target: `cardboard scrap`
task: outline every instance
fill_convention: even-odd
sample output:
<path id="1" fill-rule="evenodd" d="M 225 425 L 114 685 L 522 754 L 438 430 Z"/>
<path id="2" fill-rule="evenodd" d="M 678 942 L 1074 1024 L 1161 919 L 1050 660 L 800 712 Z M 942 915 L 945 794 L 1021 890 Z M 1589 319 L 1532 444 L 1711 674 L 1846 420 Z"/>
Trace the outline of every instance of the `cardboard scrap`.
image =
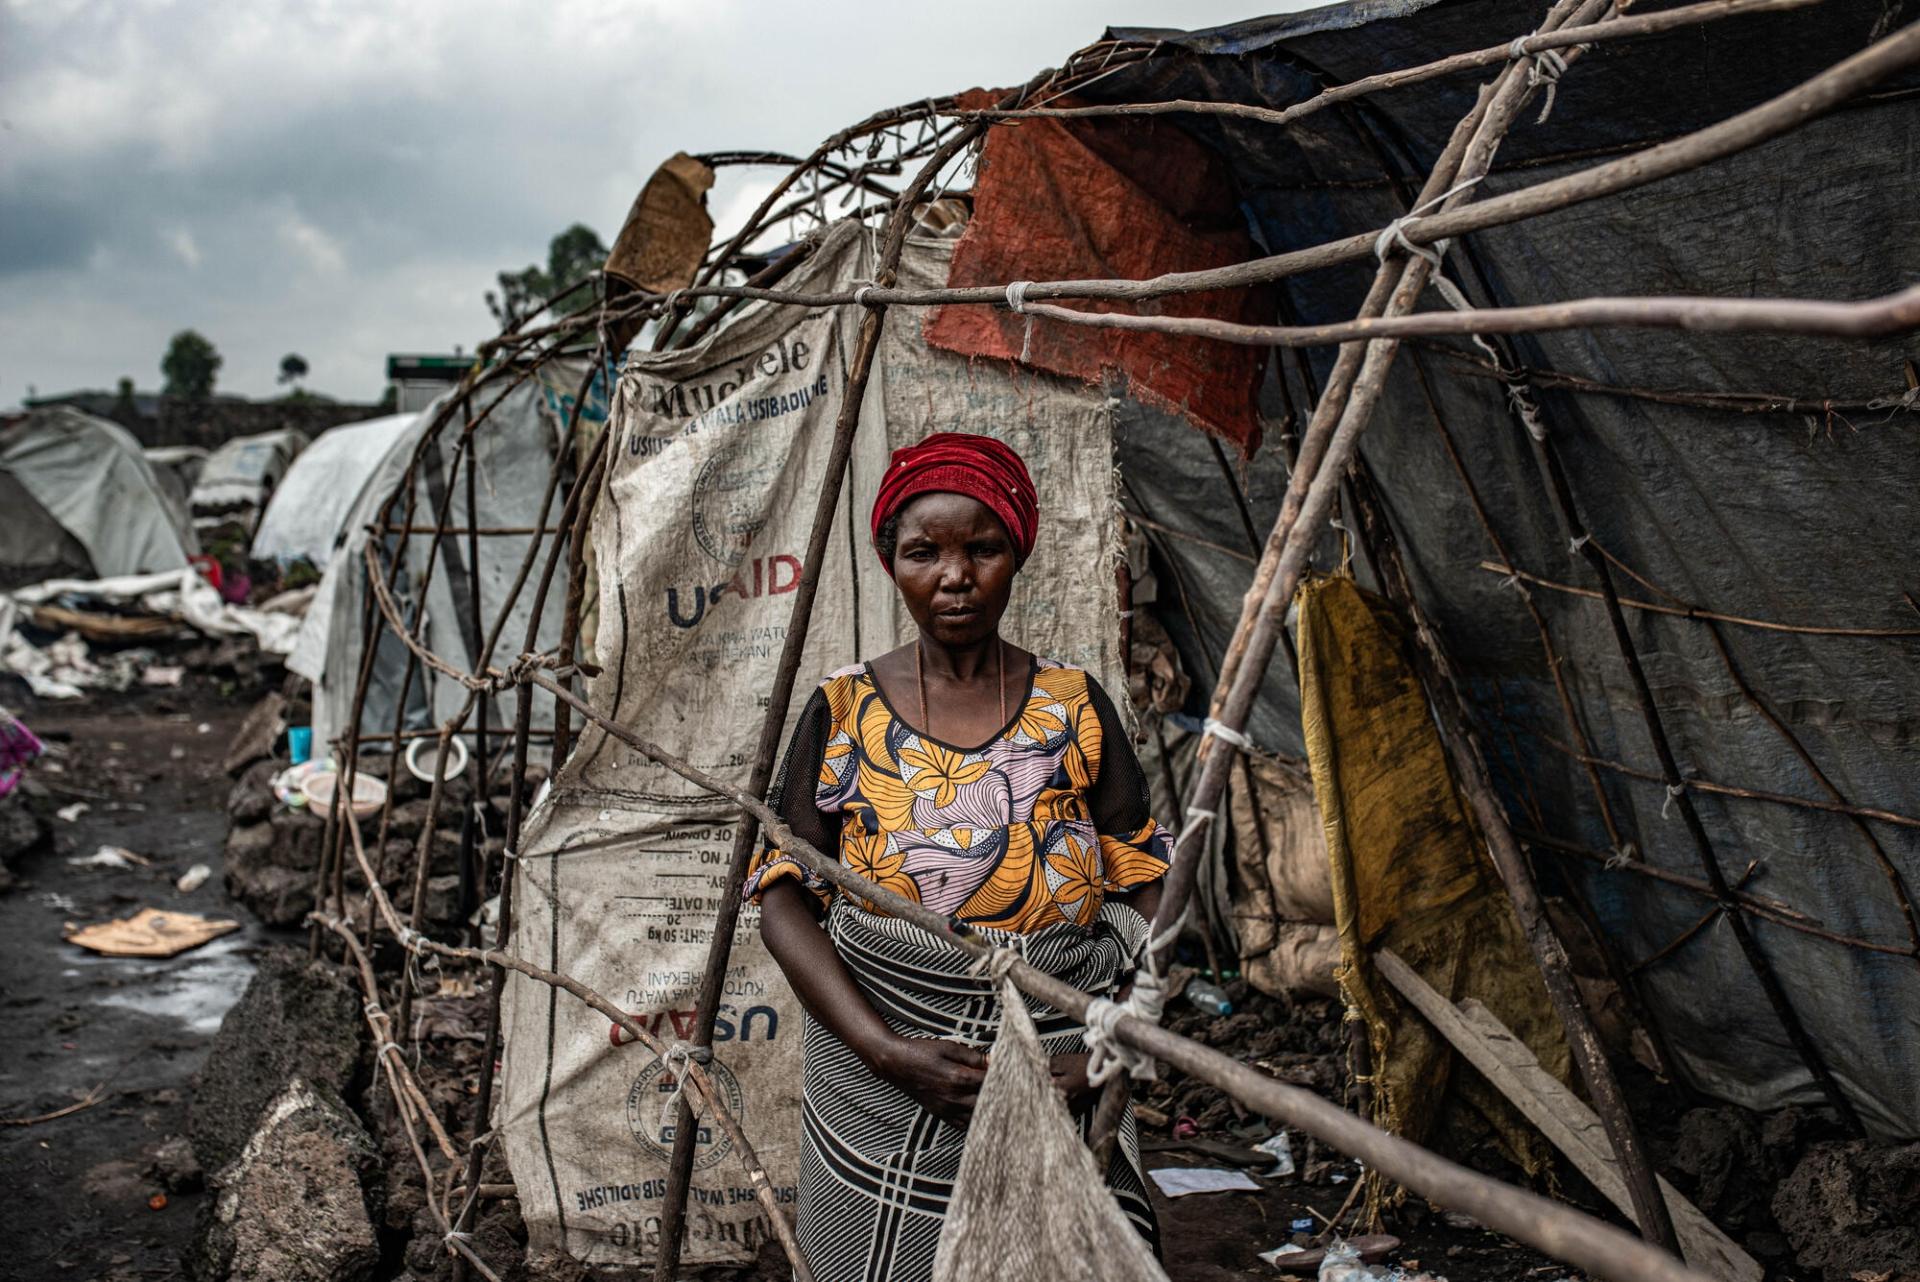
<path id="1" fill-rule="evenodd" d="M 168 958 L 200 946 L 241 927 L 237 921 L 145 908 L 130 917 L 74 929 L 66 935 L 68 941 L 94 952 L 109 956 Z"/>

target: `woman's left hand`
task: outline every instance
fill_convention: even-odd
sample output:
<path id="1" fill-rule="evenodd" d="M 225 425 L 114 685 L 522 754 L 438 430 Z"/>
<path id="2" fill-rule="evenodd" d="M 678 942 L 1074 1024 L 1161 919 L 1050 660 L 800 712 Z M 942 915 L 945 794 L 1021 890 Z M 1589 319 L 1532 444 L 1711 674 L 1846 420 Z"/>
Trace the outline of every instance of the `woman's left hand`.
<path id="1" fill-rule="evenodd" d="M 1099 1093 L 1088 1081 L 1089 1054 L 1083 1053 L 1056 1054 L 1050 1058 L 1050 1067 L 1053 1084 L 1064 1094 L 1070 1111 L 1077 1113 L 1090 1106 Z"/>

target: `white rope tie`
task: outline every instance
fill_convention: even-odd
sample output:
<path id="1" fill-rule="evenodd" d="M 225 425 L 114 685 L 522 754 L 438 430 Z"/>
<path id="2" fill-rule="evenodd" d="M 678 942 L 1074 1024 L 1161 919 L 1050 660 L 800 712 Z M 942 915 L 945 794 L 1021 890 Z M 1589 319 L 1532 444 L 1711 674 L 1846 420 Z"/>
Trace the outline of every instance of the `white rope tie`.
<path id="1" fill-rule="evenodd" d="M 1533 401 L 1528 386 L 1522 381 L 1516 379 L 1505 383 L 1507 395 L 1511 406 L 1532 438 L 1539 442 L 1546 442 L 1548 435 L 1547 428 L 1539 416 L 1538 407 Z"/>
<path id="2" fill-rule="evenodd" d="M 710 1051 L 688 1042 L 677 1040 L 669 1045 L 662 1057 L 663 1070 L 674 1079 L 674 1088 L 663 1102 L 660 1118 L 661 1128 L 669 1126 L 683 1097 L 689 1067 L 693 1063 L 710 1059 Z"/>
<path id="3" fill-rule="evenodd" d="M 1100 1087 L 1123 1071 L 1134 1080 L 1154 1080 L 1157 1076 L 1157 1063 L 1150 1054 L 1118 1040 L 1114 1035 L 1118 1021 L 1125 1015 L 1158 1026 L 1165 1000 L 1161 978 L 1148 971 L 1136 974 L 1131 992 L 1124 1004 L 1096 997 L 1090 1002 L 1085 1015 L 1085 1042 L 1089 1052 L 1088 1079 L 1091 1086 Z"/>
<path id="4" fill-rule="evenodd" d="M 1591 540 L 1591 534 L 1589 530 L 1569 540 L 1568 548 L 1570 556 L 1579 556 L 1583 547 Z"/>
<path id="5" fill-rule="evenodd" d="M 1874 398 L 1866 402 L 1866 408 L 1870 410 L 1913 410 L 1920 407 L 1920 385 L 1906 391 L 1903 395 L 1896 397 L 1891 396 Z"/>
<path id="6" fill-rule="evenodd" d="M 1545 124 L 1553 108 L 1559 80 L 1568 68 L 1566 59 L 1559 50 L 1550 48 L 1531 53 L 1526 48 L 1524 43 L 1538 32 L 1517 38 L 1509 47 L 1510 58 L 1515 61 L 1531 58 L 1532 64 L 1528 70 L 1528 84 L 1531 89 L 1545 86 L 1546 94 L 1542 109 L 1536 120 L 1537 124 Z M 1571 47 L 1576 50 L 1585 49 L 1584 44 Z"/>
<path id="7" fill-rule="evenodd" d="M 1011 311 L 1024 317 L 1024 326 L 1022 344 L 1019 359 L 1020 363 L 1025 364 L 1029 362 L 1033 329 L 1033 317 L 1026 313 L 1025 292 L 1034 282 L 1022 280 L 1009 283 L 1006 289 L 1006 303 Z"/>
<path id="8" fill-rule="evenodd" d="M 1615 849 L 1605 862 L 1604 867 L 1608 870 L 1616 870 L 1633 862 L 1637 859 L 1637 851 L 1635 845 L 1630 842 Z"/>
<path id="9" fill-rule="evenodd" d="M 1251 738 L 1242 731 L 1209 716 L 1203 723 L 1203 732 L 1228 744 L 1244 752 L 1253 752 L 1257 749 Z M 1213 812 L 1206 812 L 1211 818 Z"/>
<path id="10" fill-rule="evenodd" d="M 1416 206 L 1405 214 L 1391 221 L 1376 237 L 1374 251 L 1376 258 L 1384 263 L 1389 251 L 1396 245 L 1410 256 L 1425 260 L 1430 266 L 1430 282 L 1448 304 L 1458 311 L 1472 311 L 1473 306 L 1460 289 L 1442 270 L 1442 260 L 1451 242 L 1443 239 L 1424 246 L 1413 243 L 1406 235 L 1407 227 L 1441 204 L 1480 182 L 1482 177 L 1473 177 Z"/>
<path id="11" fill-rule="evenodd" d="M 1176 844 L 1184 842 L 1190 834 L 1217 818 L 1217 811 L 1192 806 L 1186 812 L 1187 821 L 1176 840 Z"/>
<path id="12" fill-rule="evenodd" d="M 854 290 L 853 301 L 856 306 L 866 306 L 866 295 L 877 286 L 872 283 L 867 283 L 859 286 Z"/>
<path id="13" fill-rule="evenodd" d="M 1013 965 L 1024 958 L 1018 948 L 1006 947 L 992 947 L 978 958 L 970 969 L 971 974 L 986 976 L 996 989 L 1006 980 Z"/>
<path id="14" fill-rule="evenodd" d="M 1517 570 L 1515 572 L 1503 577 L 1500 581 L 1500 587 L 1512 590 L 1522 596 L 1526 596 L 1526 589 Z"/>
<path id="15" fill-rule="evenodd" d="M 455 1229 L 447 1232 L 443 1238 L 443 1242 L 450 1245 L 457 1242 L 470 1244 L 473 1240 L 473 1235 L 469 1232 Z"/>
<path id="16" fill-rule="evenodd" d="M 1665 820 L 1670 819 L 1670 808 L 1673 802 L 1679 798 L 1686 792 L 1685 784 L 1671 784 L 1666 786 L 1666 798 L 1663 802 L 1661 810 L 1661 818 Z"/>
<path id="17" fill-rule="evenodd" d="M 398 1053 L 403 1061 L 405 1060 L 405 1049 L 398 1044 L 389 1040 L 382 1043 L 376 1050 L 376 1059 L 390 1050 Z"/>

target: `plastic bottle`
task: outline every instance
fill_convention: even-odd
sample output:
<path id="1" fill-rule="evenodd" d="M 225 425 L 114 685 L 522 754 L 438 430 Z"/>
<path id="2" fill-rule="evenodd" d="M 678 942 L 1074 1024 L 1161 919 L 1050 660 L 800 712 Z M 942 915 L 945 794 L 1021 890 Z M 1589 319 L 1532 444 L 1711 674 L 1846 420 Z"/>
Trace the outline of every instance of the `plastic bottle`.
<path id="1" fill-rule="evenodd" d="M 1183 992 L 1185 999 L 1197 1009 L 1209 1014 L 1223 1016 L 1232 1013 L 1232 1004 L 1227 994 L 1220 987 L 1197 977 L 1189 981 Z"/>

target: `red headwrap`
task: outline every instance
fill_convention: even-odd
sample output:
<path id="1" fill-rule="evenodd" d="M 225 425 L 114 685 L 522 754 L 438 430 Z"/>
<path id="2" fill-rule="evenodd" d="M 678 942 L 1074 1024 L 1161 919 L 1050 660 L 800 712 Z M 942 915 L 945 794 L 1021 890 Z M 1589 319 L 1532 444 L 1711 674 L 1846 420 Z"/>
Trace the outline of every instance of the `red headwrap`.
<path id="1" fill-rule="evenodd" d="M 1036 543 L 1039 515 L 1036 491 L 1025 464 L 1015 451 L 992 437 L 937 431 L 917 444 L 894 452 L 870 516 L 876 544 L 883 525 L 912 499 L 928 492 L 958 493 L 978 500 L 999 518 L 1013 540 L 1018 560 L 1023 563 Z"/>

